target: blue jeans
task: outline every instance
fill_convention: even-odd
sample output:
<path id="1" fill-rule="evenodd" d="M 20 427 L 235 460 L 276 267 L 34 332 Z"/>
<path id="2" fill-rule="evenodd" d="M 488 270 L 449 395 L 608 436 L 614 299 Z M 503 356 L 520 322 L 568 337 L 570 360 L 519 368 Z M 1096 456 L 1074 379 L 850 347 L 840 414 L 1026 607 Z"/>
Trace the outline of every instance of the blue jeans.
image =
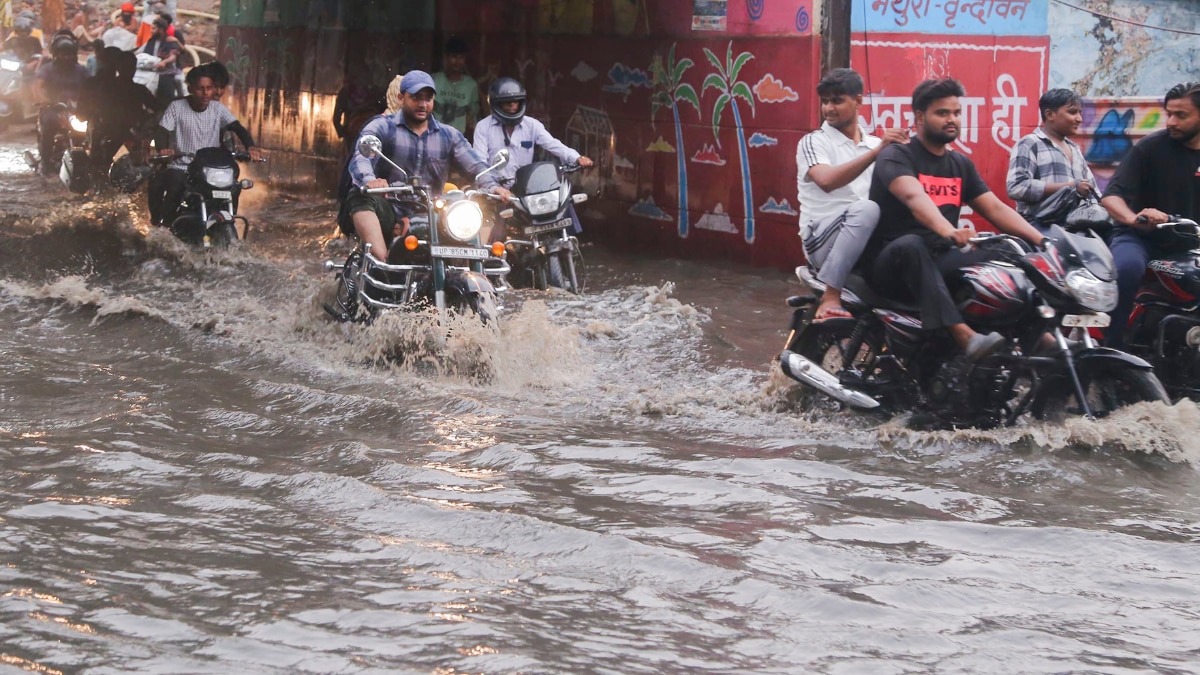
<path id="1" fill-rule="evenodd" d="M 1133 306 L 1136 294 L 1141 285 L 1148 264 L 1151 259 L 1161 257 L 1166 254 L 1150 238 L 1129 227 L 1118 227 L 1110 241 L 1110 250 L 1113 256 L 1117 271 L 1118 299 L 1117 307 L 1110 313 L 1111 322 L 1105 333 L 1105 346 L 1123 350 L 1125 342 L 1125 331 Z"/>

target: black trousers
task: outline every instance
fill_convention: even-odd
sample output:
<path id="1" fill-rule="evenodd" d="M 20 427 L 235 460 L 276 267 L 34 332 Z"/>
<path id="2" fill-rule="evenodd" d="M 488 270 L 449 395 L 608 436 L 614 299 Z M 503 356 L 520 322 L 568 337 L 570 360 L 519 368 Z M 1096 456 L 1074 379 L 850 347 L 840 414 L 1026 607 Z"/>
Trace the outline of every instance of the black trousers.
<path id="1" fill-rule="evenodd" d="M 892 241 L 865 267 L 866 279 L 873 290 L 886 297 L 919 305 L 922 327 L 926 330 L 942 329 L 955 324 L 964 323 L 964 319 L 955 304 L 947 280 L 952 285 L 959 281 L 958 271 L 961 267 L 998 258 L 998 254 L 992 250 L 974 249 L 964 252 L 954 248 L 933 252 L 921 236 L 911 233 Z"/>
<path id="2" fill-rule="evenodd" d="M 175 169 L 169 169 L 153 172 L 148 179 L 148 204 L 153 225 L 170 225 L 169 218 L 173 218 L 181 202 L 186 186 L 187 176 L 185 170 Z"/>

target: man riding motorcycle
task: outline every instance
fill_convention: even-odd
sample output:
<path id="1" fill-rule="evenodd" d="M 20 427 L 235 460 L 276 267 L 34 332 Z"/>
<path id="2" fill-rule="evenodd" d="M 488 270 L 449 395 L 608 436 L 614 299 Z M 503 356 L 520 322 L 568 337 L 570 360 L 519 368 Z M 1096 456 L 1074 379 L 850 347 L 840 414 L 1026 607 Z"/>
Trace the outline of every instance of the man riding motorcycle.
<path id="1" fill-rule="evenodd" d="M 568 147 L 549 133 L 542 122 L 526 115 L 526 91 L 519 81 L 508 77 L 494 79 L 489 88 L 489 103 L 492 113 L 476 125 L 474 136 L 474 149 L 481 157 L 490 158 L 501 149 L 506 147 L 510 152 L 510 161 L 498 173 L 497 178 L 501 185 L 510 185 L 518 170 L 532 163 L 535 149 L 541 147 L 555 156 L 564 164 L 578 164 L 584 168 L 593 167 L 593 160 Z M 572 204 L 568 209 L 577 231 L 581 228 Z M 503 240 L 503 226 L 492 233 L 491 240 Z"/>
<path id="2" fill-rule="evenodd" d="M 52 60 L 38 68 L 33 90 L 34 100 L 40 106 L 38 132 L 39 163 L 42 176 L 56 175 L 57 165 L 51 156 L 55 137 L 62 129 L 61 117 L 54 105 L 60 103 L 75 103 L 87 74 L 85 67 L 78 63 L 78 44 L 71 33 L 59 31 L 53 38 L 50 49 Z"/>
<path id="3" fill-rule="evenodd" d="M 42 45 L 40 40 L 32 35 L 34 24 L 31 18 L 25 17 L 19 17 L 14 20 L 13 27 L 13 33 L 4 43 L 0 51 L 11 52 L 20 59 L 28 74 L 32 75 L 40 59 L 42 52 Z"/>
<path id="4" fill-rule="evenodd" d="M 450 126 L 438 122 L 433 116 L 436 87 L 432 77 L 424 71 L 414 70 L 405 74 L 401 82 L 400 112 L 396 114 L 376 116 L 364 126 L 359 137 L 374 136 L 382 140 L 384 153 L 413 178 L 419 178 L 423 184 L 431 187 L 433 197 L 440 195 L 452 163 L 465 173 L 475 176 L 488 168 L 487 161 L 473 150 L 462 133 Z M 379 162 L 377 157 L 365 157 L 357 146 L 343 174 L 339 192 L 342 202 L 337 222 L 345 235 L 356 235 L 372 247 L 375 256 L 384 261 L 393 237 L 403 237 L 407 232 L 406 214 L 397 214 L 390 201 L 379 195 L 362 194 L 358 187 L 377 188 L 388 187 L 392 172 L 386 162 Z M 506 189 L 496 185 L 496 179 L 489 173 L 479 178 L 479 188 L 493 191 L 507 199 L 513 195 Z M 402 229 L 396 231 L 398 222 Z"/>
<path id="5" fill-rule="evenodd" d="M 101 68 L 84 85 L 79 104 L 80 116 L 89 121 L 91 133 L 91 165 L 96 172 L 106 172 L 114 156 L 123 144 L 135 135 L 134 131 L 157 112 L 157 100 L 146 88 L 135 83 L 132 78 L 136 67 L 136 57 L 130 52 L 114 47 L 104 47 Z"/>
<path id="6" fill-rule="evenodd" d="M 187 74 L 188 96 L 173 102 L 166 108 L 156 130 L 156 147 L 161 148 L 160 155 L 174 158 L 166 170 L 157 172 L 150 177 L 148 188 L 148 199 L 152 222 L 156 225 L 169 225 L 171 216 L 177 211 L 187 184 L 187 169 L 194 154 L 200 149 L 220 146 L 222 130 L 228 128 L 239 137 L 253 160 L 261 159 L 261 153 L 249 133 L 228 108 L 213 99 L 216 88 L 206 69 L 194 68 Z"/>

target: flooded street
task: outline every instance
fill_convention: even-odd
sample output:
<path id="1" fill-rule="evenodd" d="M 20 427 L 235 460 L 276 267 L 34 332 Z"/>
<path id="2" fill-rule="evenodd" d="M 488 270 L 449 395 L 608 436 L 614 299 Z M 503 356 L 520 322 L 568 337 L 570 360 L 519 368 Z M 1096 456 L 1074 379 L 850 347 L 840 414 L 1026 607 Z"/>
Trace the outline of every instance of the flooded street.
<path id="1" fill-rule="evenodd" d="M 388 317 L 368 327 L 333 324 L 318 304 L 330 277 L 320 262 L 345 256 L 346 243 L 333 240 L 333 204 L 275 196 L 261 185 L 242 199 L 255 230 L 244 247 L 222 252 L 192 251 L 161 231 L 148 232 L 142 197 L 81 198 L 29 174 L 18 157 L 23 135 L 11 130 L 0 139 L 0 470 L 0 672 L 626 673 L 1199 672 L 1200 657 L 1200 411 L 1195 404 L 1134 406 L 1106 420 L 987 431 L 917 432 L 898 419 L 836 411 L 773 373 L 797 283 L 779 271 L 625 256 L 589 244 L 585 296 L 519 291 L 509 296 L 498 329 L 463 320 L 446 336 L 429 316 Z"/>

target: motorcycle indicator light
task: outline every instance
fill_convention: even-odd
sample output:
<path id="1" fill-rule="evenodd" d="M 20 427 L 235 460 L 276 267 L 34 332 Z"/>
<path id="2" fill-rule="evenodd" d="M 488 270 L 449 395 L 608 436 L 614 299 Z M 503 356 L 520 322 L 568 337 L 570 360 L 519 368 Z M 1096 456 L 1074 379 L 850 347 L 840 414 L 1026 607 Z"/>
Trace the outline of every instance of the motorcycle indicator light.
<path id="1" fill-rule="evenodd" d="M 88 122 L 79 118 L 75 115 L 71 115 L 69 118 L 69 123 L 72 130 L 78 133 L 86 133 L 88 128 Z"/>
<path id="2" fill-rule="evenodd" d="M 249 179 L 242 179 L 239 183 L 241 189 L 246 190 L 250 189 L 254 187 L 254 182 Z"/>
<path id="3" fill-rule="evenodd" d="M 504 242 L 498 242 L 494 242 L 491 246 L 491 252 L 493 256 L 498 257 L 502 257 L 505 251 L 505 246 Z"/>
<path id="4" fill-rule="evenodd" d="M 0 69 L 7 71 L 14 72 L 20 70 L 21 64 L 19 61 L 5 59 L 0 61 Z"/>
<path id="5" fill-rule="evenodd" d="M 445 200 L 439 198 L 439 199 L 435 200 L 434 205 L 436 209 L 440 210 L 444 208 L 446 204 Z"/>
<path id="6" fill-rule="evenodd" d="M 511 219 L 514 215 L 514 210 L 510 207 L 499 212 L 500 217 L 504 219 Z"/>
<path id="7" fill-rule="evenodd" d="M 446 228 L 449 234 L 457 240 L 465 242 L 475 237 L 481 228 L 483 220 L 481 208 L 476 204 L 468 200 L 463 200 L 454 203 L 446 210 L 444 218 Z"/>
<path id="8" fill-rule="evenodd" d="M 536 216 L 554 212 L 559 206 L 559 195 L 557 191 L 552 191 L 525 196 L 524 200 L 530 214 Z"/>
<path id="9" fill-rule="evenodd" d="M 1047 305 L 1042 305 L 1038 307 L 1038 314 L 1044 319 L 1052 319 L 1056 315 L 1056 311 L 1051 307 Z"/>
<path id="10" fill-rule="evenodd" d="M 407 250 L 412 251 L 416 250 L 419 245 L 419 241 L 417 237 L 413 235 L 408 235 L 404 241 L 404 245 Z"/>

